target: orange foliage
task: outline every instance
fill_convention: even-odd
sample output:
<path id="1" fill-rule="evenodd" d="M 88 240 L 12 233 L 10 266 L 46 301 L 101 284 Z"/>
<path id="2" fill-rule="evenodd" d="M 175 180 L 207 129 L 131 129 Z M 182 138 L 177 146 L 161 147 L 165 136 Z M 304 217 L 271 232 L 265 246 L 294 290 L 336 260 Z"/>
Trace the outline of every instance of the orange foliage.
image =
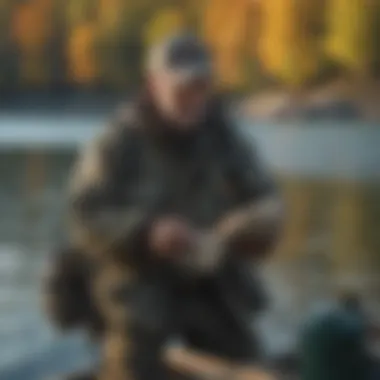
<path id="1" fill-rule="evenodd" d="M 67 40 L 62 44 L 68 55 L 70 78 L 81 83 L 91 83 L 99 75 L 104 75 L 105 82 L 109 80 L 108 73 L 117 78 L 136 74 L 124 72 L 126 55 L 118 53 L 119 46 L 132 46 L 138 41 L 152 43 L 167 33 L 181 29 L 191 20 L 192 25 L 198 25 L 200 33 L 211 47 L 216 59 L 215 63 L 220 82 L 233 86 L 243 84 L 246 79 L 247 58 L 259 59 L 266 72 L 289 86 L 300 86 L 315 76 L 320 68 L 320 60 L 328 58 L 349 69 L 364 73 L 369 71 L 379 54 L 376 42 L 376 26 L 380 12 L 380 0 L 188 0 L 175 3 L 165 0 L 59 0 L 28 0 L 24 1 L 0 0 L 2 8 L 2 41 L 8 38 L 7 22 L 10 18 L 10 35 L 20 54 L 21 76 L 30 82 L 46 76 L 50 63 L 46 48 L 57 37 L 51 33 L 56 29 L 52 23 L 53 14 L 57 14 L 57 3 L 62 10 L 62 22 L 67 28 Z M 102 47 L 104 54 L 94 57 L 94 43 Z M 98 73 L 98 67 L 104 67 L 103 74 Z M 155 11 L 157 18 L 152 20 L 151 16 Z M 63 38 L 60 30 L 58 37 L 59 41 Z M 122 68 L 113 71 L 111 67 Z M 322 45 L 320 39 L 326 41 Z"/>
<path id="2" fill-rule="evenodd" d="M 371 2 L 367 0 L 331 0 L 329 3 L 329 19 L 328 34 L 326 42 L 326 50 L 328 55 L 335 61 L 351 69 L 361 72 L 366 72 L 369 68 L 374 58 L 373 56 L 374 50 L 373 48 L 377 40 L 376 31 L 376 21 L 374 16 L 376 12 L 376 2 Z"/>
<path id="3" fill-rule="evenodd" d="M 242 84 L 243 84 L 245 78 L 244 74 L 242 56 L 236 53 L 236 51 L 227 48 L 219 50 L 216 54 L 216 61 L 215 63 L 216 73 L 219 79 L 219 81 L 222 87 L 233 88 Z"/>
<path id="4" fill-rule="evenodd" d="M 146 25 L 143 33 L 145 42 L 148 46 L 152 45 L 166 37 L 171 35 L 182 30 L 185 24 L 184 16 L 180 8 L 170 7 L 160 9 Z"/>
<path id="5" fill-rule="evenodd" d="M 51 35 L 52 24 L 51 17 L 53 4 L 52 0 L 35 0 L 37 1 L 24 2 L 16 6 L 12 17 L 11 28 L 11 33 L 12 37 L 23 53 L 28 54 L 32 54 L 40 52 L 45 46 Z"/>
<path id="6" fill-rule="evenodd" d="M 218 34 L 217 42 L 218 46 L 223 47 L 236 48 L 240 47 L 244 44 L 247 33 L 248 27 L 250 21 L 248 18 L 251 0 L 235 0 L 233 8 L 230 3 L 229 6 L 226 10 L 224 17 L 221 21 L 221 23 L 216 31 L 213 32 Z"/>
<path id="7" fill-rule="evenodd" d="M 226 18 L 226 16 L 230 7 L 228 0 L 205 0 L 204 8 L 202 13 L 202 33 L 205 40 L 213 47 L 218 38 L 218 32 L 223 24 Z"/>
<path id="8" fill-rule="evenodd" d="M 256 2 L 251 2 L 250 8 L 248 12 L 247 11 L 248 17 L 248 27 L 246 42 L 247 47 L 246 48 L 248 54 L 256 58 L 258 53 L 258 46 L 260 37 L 261 27 L 262 21 L 261 8 L 259 3 L 255 1 Z"/>
<path id="9" fill-rule="evenodd" d="M 75 27 L 74 27 L 69 37 L 68 44 L 69 77 L 75 82 L 85 84 L 91 83 L 97 77 L 98 69 L 94 55 L 94 49 L 96 26 L 93 22 L 87 22 Z"/>
<path id="10" fill-rule="evenodd" d="M 243 61 L 242 60 L 249 30 L 249 12 L 251 4 L 251 0 L 236 0 L 232 7 L 231 2 L 226 0 L 209 0 L 205 8 L 203 18 L 203 32 L 206 40 L 212 48 L 215 56 L 217 73 L 222 83 L 229 86 L 239 85 L 244 79 L 244 72 L 242 68 Z"/>
<path id="11" fill-rule="evenodd" d="M 311 12 L 307 12 L 304 4 L 304 0 L 266 0 L 261 3 L 262 8 L 263 26 L 259 43 L 259 53 L 261 61 L 268 72 L 290 85 L 299 85 L 315 74 L 318 68 L 319 58 L 315 40 L 310 33 L 308 18 L 313 16 Z"/>
<path id="12" fill-rule="evenodd" d="M 98 12 L 99 26 L 107 30 L 112 29 L 117 25 L 120 19 L 121 0 L 98 0 Z"/>

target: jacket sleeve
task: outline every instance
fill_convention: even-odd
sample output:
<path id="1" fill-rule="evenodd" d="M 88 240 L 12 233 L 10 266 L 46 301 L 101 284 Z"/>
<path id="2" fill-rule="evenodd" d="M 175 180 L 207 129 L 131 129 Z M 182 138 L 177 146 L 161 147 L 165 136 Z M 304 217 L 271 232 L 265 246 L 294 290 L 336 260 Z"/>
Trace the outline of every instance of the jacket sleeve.
<path id="1" fill-rule="evenodd" d="M 284 213 L 283 201 L 273 177 L 262 161 L 255 147 L 245 139 L 236 129 L 230 133 L 230 147 L 232 180 L 238 193 L 238 201 L 235 208 L 229 211 L 222 219 L 218 226 L 219 232 L 227 242 L 235 248 L 242 251 L 250 251 L 256 255 L 264 253 L 269 250 L 276 241 L 283 223 Z"/>
<path id="2" fill-rule="evenodd" d="M 108 128 L 103 135 L 85 149 L 76 166 L 72 178 L 70 192 L 70 207 L 74 238 L 79 245 L 93 254 L 108 255 L 114 255 L 118 258 L 131 264 L 145 258 L 146 251 L 145 236 L 151 220 L 151 211 L 139 206 L 136 201 L 139 173 L 140 161 L 139 142 L 133 129 L 116 125 Z"/>

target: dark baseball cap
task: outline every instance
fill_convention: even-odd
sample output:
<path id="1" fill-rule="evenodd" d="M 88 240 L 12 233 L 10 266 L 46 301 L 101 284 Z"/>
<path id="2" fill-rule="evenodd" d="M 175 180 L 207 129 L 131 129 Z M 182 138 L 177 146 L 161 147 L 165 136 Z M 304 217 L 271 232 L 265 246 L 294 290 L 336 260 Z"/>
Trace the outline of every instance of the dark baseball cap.
<path id="1" fill-rule="evenodd" d="M 152 47 L 148 53 L 146 69 L 148 73 L 164 74 L 176 83 L 184 83 L 195 80 L 202 79 L 210 79 L 212 75 L 212 63 L 211 56 L 206 46 L 196 36 L 189 34 L 182 34 L 170 37 Z"/>

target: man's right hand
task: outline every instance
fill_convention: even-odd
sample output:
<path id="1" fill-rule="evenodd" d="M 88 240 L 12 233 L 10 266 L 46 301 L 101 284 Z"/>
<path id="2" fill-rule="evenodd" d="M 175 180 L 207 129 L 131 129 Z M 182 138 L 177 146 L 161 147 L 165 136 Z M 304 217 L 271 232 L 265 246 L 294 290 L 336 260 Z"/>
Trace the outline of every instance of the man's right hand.
<path id="1" fill-rule="evenodd" d="M 175 259 L 178 255 L 179 257 L 194 244 L 196 237 L 195 231 L 181 218 L 174 216 L 167 216 L 154 221 L 148 237 L 148 243 L 151 250 L 159 257 L 167 259 Z"/>

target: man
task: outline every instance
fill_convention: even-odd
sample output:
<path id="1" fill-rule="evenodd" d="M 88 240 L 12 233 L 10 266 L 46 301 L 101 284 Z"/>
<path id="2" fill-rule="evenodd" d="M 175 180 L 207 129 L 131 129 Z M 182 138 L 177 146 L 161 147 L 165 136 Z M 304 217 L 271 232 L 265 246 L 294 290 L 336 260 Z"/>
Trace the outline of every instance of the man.
<path id="1" fill-rule="evenodd" d="M 160 352 L 169 338 L 179 335 L 192 347 L 231 359 L 245 361 L 254 359 L 257 351 L 248 334 L 251 312 L 261 306 L 262 300 L 258 285 L 246 280 L 244 268 L 248 259 L 259 258 L 273 246 L 282 221 L 281 202 L 272 181 L 261 166 L 256 155 L 231 123 L 226 107 L 214 98 L 212 63 L 207 49 L 193 36 L 181 35 L 167 40 L 153 48 L 147 60 L 145 89 L 139 99 L 120 111 L 114 123 L 107 128 L 103 135 L 88 148 L 78 162 L 73 178 L 71 192 L 73 242 L 90 260 L 93 297 L 104 322 L 104 361 L 99 379 L 166 379 L 170 376 L 160 361 Z"/>

